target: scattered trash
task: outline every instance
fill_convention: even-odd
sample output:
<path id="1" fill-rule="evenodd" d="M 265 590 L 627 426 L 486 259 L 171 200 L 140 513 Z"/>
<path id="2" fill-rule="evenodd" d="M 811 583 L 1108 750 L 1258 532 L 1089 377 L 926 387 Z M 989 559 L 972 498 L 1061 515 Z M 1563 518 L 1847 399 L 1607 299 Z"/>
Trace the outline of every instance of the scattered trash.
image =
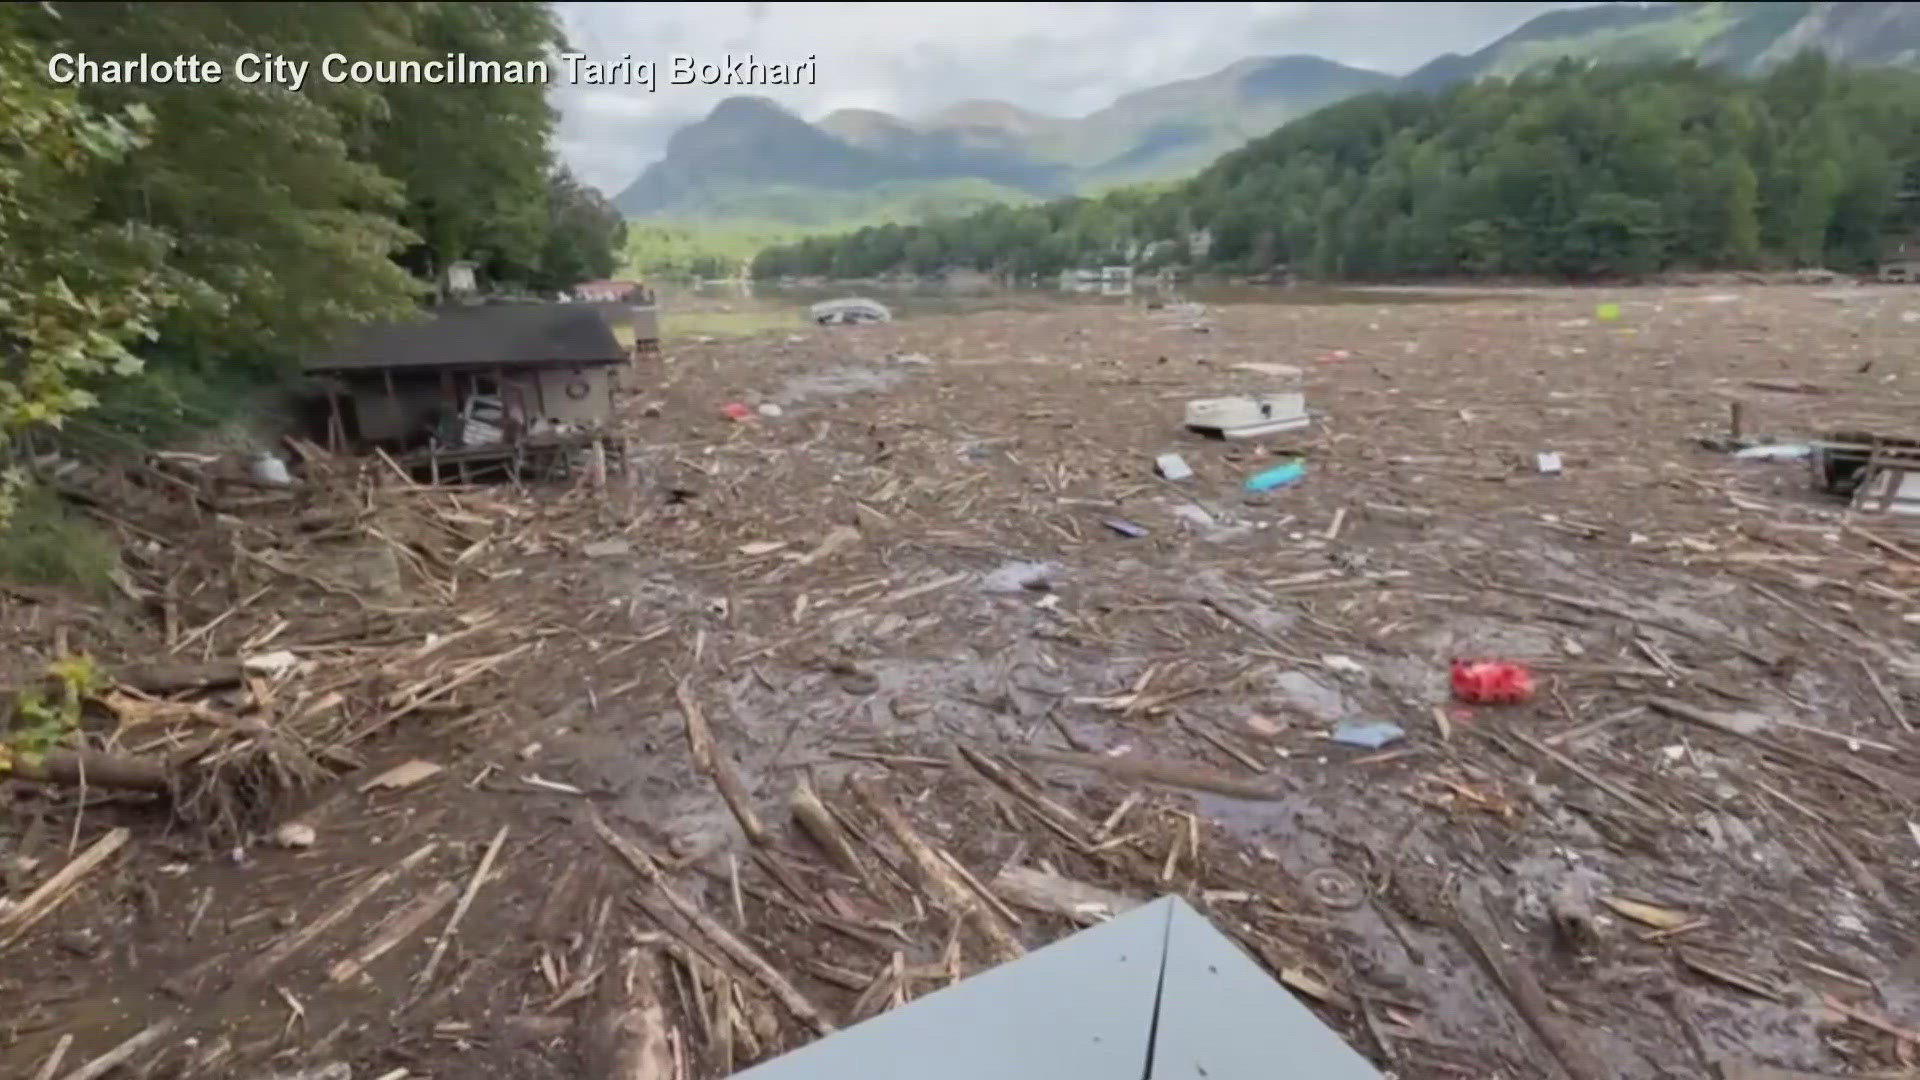
<path id="1" fill-rule="evenodd" d="M 280 826 L 273 835 L 273 842 L 278 846 L 290 849 L 302 849 L 311 847 L 317 840 L 317 833 L 310 825 L 296 822 Z"/>
<path id="2" fill-rule="evenodd" d="M 1215 516 L 1200 506 L 1189 504 L 1183 504 L 1174 508 L 1172 512 L 1176 518 L 1202 528 L 1214 528 L 1219 522 Z"/>
<path id="3" fill-rule="evenodd" d="M 1806 460 L 1813 455 L 1813 447 L 1807 443 L 1751 446 L 1735 451 L 1733 456 L 1740 459 L 1779 461 Z"/>
<path id="4" fill-rule="evenodd" d="M 1185 426 L 1189 429 L 1215 438 L 1236 439 L 1252 438 L 1305 427 L 1310 423 L 1301 392 L 1287 392 L 1263 395 L 1190 400 L 1185 407 Z"/>
<path id="5" fill-rule="evenodd" d="M 911 366 L 931 366 L 932 360 L 922 353 L 906 353 L 890 357 L 891 361 L 896 364 Z"/>
<path id="6" fill-rule="evenodd" d="M 272 486 L 287 486 L 291 484 L 291 477 L 285 463 L 271 452 L 259 454 L 250 467 L 250 476 L 257 483 Z"/>
<path id="7" fill-rule="evenodd" d="M 1105 520 L 1104 525 L 1120 535 L 1130 538 L 1140 538 L 1148 535 L 1148 530 L 1132 522 L 1117 518 Z"/>
<path id="8" fill-rule="evenodd" d="M 286 649 L 244 658 L 241 666 L 250 673 L 274 676 L 282 674 L 299 666 L 300 660 L 296 654 Z"/>
<path id="9" fill-rule="evenodd" d="M 1332 732 L 1332 740 L 1340 744 L 1373 749 L 1377 749 L 1404 738 L 1406 732 L 1399 725 L 1382 721 L 1341 721 Z"/>
<path id="10" fill-rule="evenodd" d="M 1365 668 L 1357 662 L 1347 656 L 1330 654 L 1321 657 L 1320 662 L 1329 670 L 1342 674 L 1365 675 Z"/>
<path id="11" fill-rule="evenodd" d="M 1358 907 L 1366 900 L 1365 890 L 1356 879 L 1345 871 L 1334 867 L 1320 867 L 1308 872 L 1303 882 L 1317 901 L 1327 908 L 1335 910 L 1350 910 Z"/>
<path id="12" fill-rule="evenodd" d="M 1451 667 L 1451 681 L 1453 692 L 1458 699 L 1469 704 L 1515 704 L 1530 700 L 1534 692 L 1534 682 L 1531 674 L 1523 665 L 1501 661 L 1475 661 L 1453 660 Z"/>
<path id="13" fill-rule="evenodd" d="M 890 310 L 879 302 L 865 298 L 847 298 L 817 303 L 810 307 L 810 318 L 819 325 L 881 323 L 893 321 Z"/>
<path id="14" fill-rule="evenodd" d="M 1060 571 L 1058 564 L 1038 562 L 1010 562 L 1001 565 L 982 579 L 982 588 L 993 593 L 1045 592 L 1051 589 L 1053 581 Z"/>
<path id="15" fill-rule="evenodd" d="M 1179 454 L 1175 453 L 1162 454 L 1155 459 L 1155 467 L 1159 475 L 1170 481 L 1181 481 L 1191 478 L 1193 474 L 1189 466 Z"/>
<path id="16" fill-rule="evenodd" d="M 1247 492 L 1262 492 L 1289 485 L 1301 479 L 1305 472 L 1304 464 L 1297 460 L 1264 471 L 1248 479 L 1244 486 Z"/>
<path id="17" fill-rule="evenodd" d="M 1536 455 L 1536 465 L 1538 472 L 1544 475 L 1555 475 L 1561 473 L 1563 465 L 1561 455 L 1556 452 L 1541 452 Z"/>
<path id="18" fill-rule="evenodd" d="M 1234 370 L 1243 370 L 1279 379 L 1299 380 L 1303 374 L 1300 368 L 1290 365 L 1261 362 L 1244 362 L 1232 365 Z"/>
<path id="19" fill-rule="evenodd" d="M 581 548 L 583 555 L 590 558 L 621 557 L 632 553 L 632 543 L 624 539 L 610 539 L 587 543 Z"/>
<path id="20" fill-rule="evenodd" d="M 1614 322 L 1620 318 L 1621 310 L 1617 303 L 1608 302 L 1597 305 L 1595 311 L 1595 319 L 1600 322 Z"/>
<path id="21" fill-rule="evenodd" d="M 753 415 L 753 411 L 743 403 L 731 402 L 722 407 L 723 414 L 732 420 L 739 422 L 746 421 Z"/>
<path id="22" fill-rule="evenodd" d="M 783 411 L 780 405 L 770 402 L 759 405 L 757 411 L 762 416 L 772 418 L 777 418 L 783 415 Z"/>

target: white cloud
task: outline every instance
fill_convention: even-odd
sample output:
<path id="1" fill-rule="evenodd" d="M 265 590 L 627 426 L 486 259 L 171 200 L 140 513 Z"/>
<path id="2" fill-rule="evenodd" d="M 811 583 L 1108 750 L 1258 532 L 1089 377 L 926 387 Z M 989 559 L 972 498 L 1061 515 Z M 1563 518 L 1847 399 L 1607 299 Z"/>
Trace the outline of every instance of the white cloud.
<path id="1" fill-rule="evenodd" d="M 1387 72 L 1404 72 L 1445 51 L 1470 52 L 1541 12 L 1575 3 L 1440 3 L 1357 2 L 1239 3 L 1119 2 L 1105 3 L 693 3 L 559 3 L 571 46 L 594 60 L 654 60 L 663 72 L 673 53 L 709 60 L 750 52 L 761 61 L 817 60 L 817 85 L 797 87 L 573 86 L 558 67 L 554 101 L 561 110 L 560 152 L 581 175 L 613 195 L 662 152 L 670 135 L 734 93 L 761 93 L 811 120 L 840 107 L 866 107 L 917 117 L 964 99 L 998 99 L 1043 113 L 1082 116 L 1124 94 L 1164 82 L 1205 75 L 1247 57 L 1306 53 Z"/>

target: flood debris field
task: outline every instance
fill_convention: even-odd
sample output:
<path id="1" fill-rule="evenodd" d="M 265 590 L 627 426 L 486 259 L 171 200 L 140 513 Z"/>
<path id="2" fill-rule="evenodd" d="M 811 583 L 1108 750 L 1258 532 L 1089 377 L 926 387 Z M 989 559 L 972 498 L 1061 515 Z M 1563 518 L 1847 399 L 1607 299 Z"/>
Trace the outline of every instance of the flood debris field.
<path id="1" fill-rule="evenodd" d="M 52 783 L 13 781 L 0 827 L 0 1057 L 6 1076 L 717 1077 L 901 1004 L 1156 894 L 1182 893 L 1385 1071 L 1399 1077 L 1906 1076 L 1920 1038 L 1920 957 L 1915 956 L 1919 536 L 1823 499 L 1798 463 L 1737 460 L 1703 446 L 1742 399 L 1746 429 L 1798 440 L 1832 425 L 1913 419 L 1920 293 L 1747 286 L 1541 294 L 1455 303 L 990 312 L 680 344 L 623 405 L 636 468 L 606 489 L 424 488 L 380 464 L 312 459 L 289 497 L 167 504 L 110 511 L 130 544 L 119 597 L 96 606 L 22 589 L 4 598 L 15 687 L 58 654 L 93 655 L 81 754 L 70 741 L 36 766 Z M 1209 442 L 1179 429 L 1185 400 L 1260 389 L 1272 363 L 1302 366 L 1313 427 L 1250 442 Z M 1525 662 L 1540 690 L 1523 705 L 1467 707 L 1449 700 L 1450 659 Z M 1296 455 L 1303 480 L 1248 496 L 1244 479 Z M 1370 748 L 1329 738 L 1355 723 L 1395 724 L 1400 736 Z M 1195 475 L 1172 483 L 1152 468 L 1172 451 Z"/>

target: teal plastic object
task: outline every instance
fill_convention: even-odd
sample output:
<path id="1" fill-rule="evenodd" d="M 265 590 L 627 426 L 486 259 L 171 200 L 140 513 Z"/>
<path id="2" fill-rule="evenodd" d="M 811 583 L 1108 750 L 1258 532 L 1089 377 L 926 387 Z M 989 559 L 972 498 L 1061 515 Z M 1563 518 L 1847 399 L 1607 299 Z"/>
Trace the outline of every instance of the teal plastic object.
<path id="1" fill-rule="evenodd" d="M 1245 483 L 1245 490 L 1249 492 L 1263 492 L 1292 484 L 1303 478 L 1305 472 L 1304 463 L 1295 460 L 1262 472 L 1248 479 Z"/>

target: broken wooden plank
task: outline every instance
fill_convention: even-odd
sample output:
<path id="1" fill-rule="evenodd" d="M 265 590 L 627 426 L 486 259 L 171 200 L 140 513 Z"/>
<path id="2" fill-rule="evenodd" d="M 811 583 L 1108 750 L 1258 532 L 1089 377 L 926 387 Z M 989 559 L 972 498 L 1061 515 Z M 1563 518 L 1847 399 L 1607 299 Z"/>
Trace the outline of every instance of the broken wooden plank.
<path id="1" fill-rule="evenodd" d="M 1099 771 L 1117 777 L 1181 788 L 1200 790 L 1231 797 L 1253 800 L 1278 800 L 1286 795 L 1277 784 L 1230 777 L 1202 766 L 1138 757 L 1117 757 L 1029 747 L 1010 747 L 1007 751 L 1033 760 Z"/>
<path id="2" fill-rule="evenodd" d="M 373 962 L 405 941 L 417 932 L 457 895 L 459 889 L 451 880 L 439 884 L 429 893 L 398 909 L 385 920 L 375 932 L 372 940 L 355 955 L 338 961 L 329 968 L 328 977 L 333 982 L 344 982 L 360 974 Z"/>
<path id="3" fill-rule="evenodd" d="M 19 902 L 0 915 L 0 947 L 10 945 L 35 924 L 55 909 L 69 897 L 81 880 L 124 847 L 131 835 L 126 827 L 114 829 L 103 835 Z"/>
<path id="4" fill-rule="evenodd" d="M 807 777 L 802 776 L 797 781 L 789 803 L 791 813 L 802 828 L 838 868 L 865 881 L 870 880 L 867 868 L 859 859 L 845 834 L 821 800 Z"/>
<path id="5" fill-rule="evenodd" d="M 1083 925 L 1092 925 L 1138 906 L 1140 902 L 1128 896 L 1033 867 L 1007 866 L 989 883 L 992 890 L 1012 903 L 1037 911 L 1060 915 Z"/>

